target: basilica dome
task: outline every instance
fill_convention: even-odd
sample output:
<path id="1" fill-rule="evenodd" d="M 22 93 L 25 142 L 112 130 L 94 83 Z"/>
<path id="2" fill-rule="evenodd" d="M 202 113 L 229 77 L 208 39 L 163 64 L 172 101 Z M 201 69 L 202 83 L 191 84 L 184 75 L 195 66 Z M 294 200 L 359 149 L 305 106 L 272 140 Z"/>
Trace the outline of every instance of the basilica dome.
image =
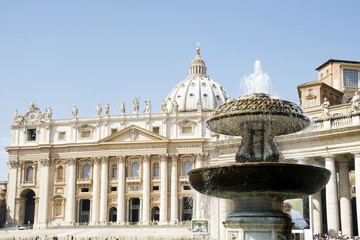
<path id="1" fill-rule="evenodd" d="M 218 106 L 226 102 L 229 97 L 227 93 L 220 84 L 210 78 L 206 73 L 207 69 L 205 65 L 205 61 L 201 59 L 200 54 L 200 50 L 201 49 L 197 48 L 197 53 L 195 59 L 191 61 L 191 65 L 189 70 L 189 74 L 186 79 L 182 81 L 173 88 L 163 103 L 163 106 L 166 106 L 167 111 L 170 112 L 178 111 L 182 112 L 187 111 L 195 111 L 199 110 L 208 111 L 212 111 Z"/>

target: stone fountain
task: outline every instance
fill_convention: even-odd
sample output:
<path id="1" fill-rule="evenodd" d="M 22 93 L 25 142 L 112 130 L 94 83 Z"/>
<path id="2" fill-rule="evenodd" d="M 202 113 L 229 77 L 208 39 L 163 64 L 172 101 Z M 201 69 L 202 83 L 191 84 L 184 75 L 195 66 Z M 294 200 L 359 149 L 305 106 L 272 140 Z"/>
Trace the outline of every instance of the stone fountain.
<path id="1" fill-rule="evenodd" d="M 222 134 L 242 137 L 242 142 L 236 154 L 235 163 L 194 169 L 189 172 L 189 180 L 194 189 L 203 194 L 233 200 L 234 210 L 227 215 L 227 219 L 223 223 L 226 229 L 227 239 L 245 240 L 288 240 L 292 239 L 291 231 L 292 227 L 291 217 L 282 211 L 282 201 L 288 198 L 298 198 L 318 192 L 327 184 L 331 172 L 323 167 L 282 162 L 279 161 L 279 153 L 273 139 L 275 136 L 297 132 L 309 126 L 310 121 L 301 108 L 292 102 L 271 98 L 268 94 L 256 93 L 225 103 L 214 110 L 213 115 L 207 122 L 207 127 L 214 132 Z"/>

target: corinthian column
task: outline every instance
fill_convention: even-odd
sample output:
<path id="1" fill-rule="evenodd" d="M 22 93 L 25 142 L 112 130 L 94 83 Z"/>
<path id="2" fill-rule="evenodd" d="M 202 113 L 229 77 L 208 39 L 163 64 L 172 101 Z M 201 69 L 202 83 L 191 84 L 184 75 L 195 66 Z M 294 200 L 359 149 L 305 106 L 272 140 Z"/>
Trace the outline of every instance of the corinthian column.
<path id="1" fill-rule="evenodd" d="M 142 210 L 143 210 L 142 215 L 142 224 L 147 225 L 149 224 L 149 217 L 150 197 L 150 157 L 149 155 L 145 155 L 144 157 L 143 155 L 143 169 L 144 173 L 143 178 L 143 202 L 142 200 L 143 205 Z"/>
<path id="2" fill-rule="evenodd" d="M 71 159 L 67 159 L 67 171 L 68 175 L 67 188 L 66 214 L 65 219 L 67 224 L 72 225 L 75 223 L 75 193 L 76 173 L 76 159 L 74 158 L 69 158 Z"/>
<path id="3" fill-rule="evenodd" d="M 93 166 L 93 193 L 92 200 L 91 223 L 94 224 L 98 223 L 99 221 L 99 184 L 100 180 L 99 171 L 99 164 L 101 160 L 101 159 L 97 157 L 93 157 L 95 158 L 92 158 Z"/>
<path id="4" fill-rule="evenodd" d="M 39 162 L 41 167 L 40 172 L 40 180 L 41 178 L 40 185 L 39 201 L 38 216 L 38 227 L 42 228 L 46 228 L 49 219 L 48 212 L 49 186 L 49 171 L 50 159 L 40 159 Z"/>
<path id="5" fill-rule="evenodd" d="M 101 186 L 100 205 L 100 220 L 101 224 L 105 224 L 105 223 L 107 220 L 107 199 L 108 175 L 108 157 L 102 157 L 101 162 L 102 160 L 101 169 Z"/>
<path id="6" fill-rule="evenodd" d="M 178 177 L 177 173 L 178 155 L 172 155 L 171 158 L 172 159 L 171 166 L 171 214 L 170 223 L 172 224 L 176 224 L 178 221 Z"/>
<path id="7" fill-rule="evenodd" d="M 357 196 L 359 193 L 360 195 L 360 152 L 354 154 L 355 173 L 355 178 L 356 196 L 356 206 L 357 215 L 358 223 L 357 221 L 358 227 L 359 230 L 360 228 L 360 196 Z"/>
<path id="8" fill-rule="evenodd" d="M 328 183 L 326 186 L 326 204 L 327 214 L 328 232 L 330 236 L 335 236 L 338 234 L 339 228 L 339 209 L 338 204 L 337 183 L 337 176 L 335 162 L 335 158 L 332 156 L 330 156 L 325 158 L 325 167 L 332 172 Z"/>
<path id="9" fill-rule="evenodd" d="M 168 183 L 167 174 L 167 160 L 168 156 L 166 155 L 162 155 L 160 156 L 161 164 L 161 173 L 160 171 L 161 177 L 161 186 L 160 205 L 160 219 L 159 224 L 162 225 L 166 225 L 167 223 L 167 187 Z"/>
<path id="10" fill-rule="evenodd" d="M 119 163 L 118 164 L 118 197 L 117 216 L 117 223 L 121 225 L 125 224 L 125 180 L 126 182 L 125 175 L 125 165 L 126 157 L 124 156 L 119 156 L 118 159 Z"/>

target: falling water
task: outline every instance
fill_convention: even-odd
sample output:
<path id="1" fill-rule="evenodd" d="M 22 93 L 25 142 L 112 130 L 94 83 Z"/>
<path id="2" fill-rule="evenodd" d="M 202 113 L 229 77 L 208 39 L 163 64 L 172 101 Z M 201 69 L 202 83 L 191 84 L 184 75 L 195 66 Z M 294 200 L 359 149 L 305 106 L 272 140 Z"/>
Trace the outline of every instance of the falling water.
<path id="1" fill-rule="evenodd" d="M 240 86 L 240 90 L 242 90 L 243 94 L 244 95 L 248 95 L 252 93 L 263 93 L 270 94 L 271 86 L 271 80 L 267 73 L 262 70 L 261 66 L 261 62 L 257 59 L 254 64 L 254 73 L 251 74 L 247 76 L 245 74 L 243 78 L 241 78 Z"/>

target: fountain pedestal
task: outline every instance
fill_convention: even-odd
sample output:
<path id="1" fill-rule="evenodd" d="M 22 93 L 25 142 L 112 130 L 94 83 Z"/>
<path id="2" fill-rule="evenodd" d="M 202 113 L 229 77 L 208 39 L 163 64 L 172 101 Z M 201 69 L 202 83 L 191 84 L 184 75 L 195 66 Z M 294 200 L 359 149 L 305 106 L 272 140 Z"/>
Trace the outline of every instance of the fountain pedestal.
<path id="1" fill-rule="evenodd" d="M 240 198 L 234 199 L 234 208 L 233 212 L 228 214 L 226 221 L 223 223 L 226 229 L 226 239 L 247 240 L 265 239 L 282 240 L 291 239 L 291 231 L 293 224 L 288 214 L 283 213 L 282 206 L 283 199 L 276 195 L 270 194 L 263 195 L 259 193 L 254 198 L 254 194 L 246 196 L 247 194 Z"/>

